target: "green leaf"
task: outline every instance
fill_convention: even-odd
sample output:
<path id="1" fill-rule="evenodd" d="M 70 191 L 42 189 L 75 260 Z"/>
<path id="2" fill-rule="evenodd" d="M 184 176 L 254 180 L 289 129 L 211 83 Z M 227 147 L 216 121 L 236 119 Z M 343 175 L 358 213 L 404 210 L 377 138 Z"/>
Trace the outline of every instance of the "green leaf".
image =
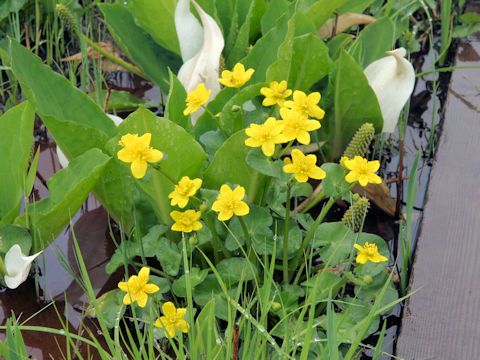
<path id="1" fill-rule="evenodd" d="M 373 304 L 376 300 L 381 292 L 383 287 L 385 286 L 385 282 L 388 280 L 388 276 L 385 272 L 375 277 L 373 281 L 370 285 L 364 286 L 355 286 L 354 291 L 358 299 L 364 302 Z M 378 305 L 379 308 L 382 308 L 392 303 L 398 299 L 398 292 L 394 285 L 392 281 L 390 281 L 385 291 L 384 295 L 381 299 Z M 380 315 L 387 315 L 391 313 L 394 309 L 392 308 L 387 310 Z"/>
<path id="2" fill-rule="evenodd" d="M 190 284 L 193 291 L 195 291 L 195 287 L 202 283 L 206 278 L 208 274 L 208 269 L 201 269 L 196 267 L 190 268 Z M 186 286 L 186 279 L 184 274 L 182 276 L 175 280 L 172 285 L 172 290 L 175 295 L 181 297 L 187 297 Z"/>
<path id="3" fill-rule="evenodd" d="M 292 63 L 288 83 L 290 88 L 298 90 L 307 91 L 315 84 L 332 71 L 333 63 L 329 56 L 329 50 L 321 39 L 317 36 L 313 34 L 307 34 L 294 39 Z"/>
<path id="4" fill-rule="evenodd" d="M 206 359 L 218 359 L 225 358 L 227 355 L 222 355 L 224 351 L 222 345 L 217 343 L 216 339 L 220 337 L 217 327 L 215 312 L 217 305 L 214 297 L 210 301 L 203 306 L 195 321 L 195 331 L 194 348 L 198 350 L 199 353 L 204 355 Z"/>
<path id="5" fill-rule="evenodd" d="M 183 113 L 186 106 L 186 100 L 187 94 L 185 89 L 173 72 L 170 72 L 170 89 L 168 94 L 166 106 L 165 111 L 165 117 L 176 123 L 184 128 L 188 129 L 192 126 L 189 120 L 189 117 L 184 115 Z"/>
<path id="6" fill-rule="evenodd" d="M 258 29 L 255 29 L 259 18 L 264 14 L 265 6 L 264 0 L 255 0 L 250 3 L 249 9 L 244 22 L 240 27 L 232 47 L 230 51 L 227 50 L 228 56 L 226 62 L 226 67 L 231 68 L 242 58 L 246 56 L 248 48 L 250 44 L 250 40 Z M 239 2 L 237 2 L 238 7 Z"/>
<path id="7" fill-rule="evenodd" d="M 7 17 L 10 13 L 14 12 L 18 12 L 24 7 L 28 0 L 3 0 L 0 4 L 0 21 Z"/>
<path id="8" fill-rule="evenodd" d="M 312 248 L 319 248 L 321 257 L 324 262 L 328 262 L 330 266 L 335 266 L 346 261 L 349 257 L 353 250 L 353 244 L 355 243 L 356 237 L 354 233 L 349 228 L 343 224 L 338 222 L 331 223 L 322 223 L 316 230 L 312 242 Z"/>
<path id="9" fill-rule="evenodd" d="M 161 238 L 157 248 L 156 254 L 157 258 L 161 265 L 163 270 L 169 275 L 174 276 L 178 274 L 180 267 L 182 259 L 181 249 L 177 244 L 170 240 L 166 238 Z"/>
<path id="10" fill-rule="evenodd" d="M 254 45 L 247 56 L 240 61 L 247 68 L 254 68 L 255 72 L 252 77 L 251 83 L 261 82 L 266 80 L 267 76 L 267 70 L 281 55 L 279 52 L 282 44 L 286 39 L 289 28 L 289 21 L 292 15 L 286 11 L 278 21 L 277 26 L 273 28 L 259 40 Z"/>
<path id="11" fill-rule="evenodd" d="M 177 54 L 180 54 L 180 50 L 175 26 L 174 17 L 175 9 L 177 1 L 173 0 L 152 1 L 150 0 L 130 0 L 128 3 L 128 8 L 133 16 L 137 25 L 144 29 L 159 45 Z"/>
<path id="12" fill-rule="evenodd" d="M 27 229 L 19 226 L 9 224 L 0 225 L 0 254 L 5 254 L 13 245 L 18 244 L 21 249 L 23 254 L 28 255 L 30 252 L 32 241 L 31 235 Z"/>
<path id="13" fill-rule="evenodd" d="M 345 177 L 346 173 L 345 169 L 341 165 L 334 163 L 325 163 L 320 167 L 326 172 L 326 176 L 322 183 L 326 198 L 327 197 L 331 197 L 338 200 L 348 198 L 350 191 L 350 184 L 345 181 Z"/>
<path id="14" fill-rule="evenodd" d="M 245 258 L 234 257 L 232 258 L 224 259 L 218 263 L 216 267 L 218 272 L 222 277 L 225 283 L 229 286 L 236 284 L 242 280 L 246 282 L 254 279 L 256 275 L 256 270 L 254 266 Z"/>
<path id="15" fill-rule="evenodd" d="M 271 159 L 265 156 L 260 148 L 256 148 L 249 151 L 246 158 L 246 163 L 250 166 L 255 170 L 262 174 L 273 177 L 279 177 L 282 175 L 283 163 L 281 160 L 272 161 Z"/>
<path id="16" fill-rule="evenodd" d="M 59 74 L 54 72 L 51 68 L 43 64 L 40 58 L 24 47 L 12 40 L 10 48 L 12 60 L 12 70 L 22 86 L 22 89 L 43 119 L 53 117 L 61 121 L 69 121 L 81 125 L 99 130 L 109 136 L 113 136 L 116 131 L 114 123 L 91 98 L 74 86 L 65 78 Z"/>
<path id="17" fill-rule="evenodd" d="M 28 205 L 24 215 L 18 219 L 21 224 L 28 224 L 32 231 L 35 239 L 39 239 L 43 248 L 33 248 L 34 252 L 41 250 L 54 240 L 58 235 L 71 220 L 83 203 L 99 179 L 104 169 L 110 158 L 97 149 L 92 149 L 72 161 L 67 168 L 61 170 L 51 177 L 47 183 L 49 191 L 49 197 L 37 202 Z M 28 221 L 26 217 L 28 213 Z"/>
<path id="18" fill-rule="evenodd" d="M 319 29 L 328 19 L 332 18 L 337 10 L 344 5 L 347 0 L 318 0 L 312 5 L 310 7 L 305 13 L 309 19 L 313 21 Z"/>
<path id="19" fill-rule="evenodd" d="M 161 244 L 161 236 L 167 232 L 169 228 L 163 225 L 157 225 L 149 229 L 148 233 L 141 239 L 137 239 L 133 238 L 128 240 L 122 241 L 118 248 L 117 248 L 106 266 L 106 270 L 108 274 L 112 274 L 117 269 L 124 264 L 129 262 L 136 257 L 140 256 L 146 258 L 156 256 Z"/>
<path id="20" fill-rule="evenodd" d="M 385 52 L 391 50 L 395 43 L 396 38 L 395 31 L 395 23 L 387 17 L 383 17 L 368 25 L 360 32 L 360 34 L 352 46 L 350 53 L 351 56 L 356 59 L 359 64 L 364 68 L 375 60 L 385 56 Z"/>
<path id="21" fill-rule="evenodd" d="M 208 131 L 204 133 L 200 136 L 199 140 L 204 146 L 206 152 L 207 152 L 209 160 L 210 161 L 212 160 L 214 155 L 227 139 L 225 135 L 220 131 Z"/>
<path id="22" fill-rule="evenodd" d="M 32 150 L 33 144 L 33 133 L 34 113 L 33 109 L 27 101 L 12 108 L 0 117 L 0 132 L 1 136 L 0 147 L 0 173 L 3 174 L 0 178 L 0 219 L 6 222 L 10 222 L 17 215 L 22 199 L 25 194 L 26 186 L 27 171 Z M 7 214 L 13 211 L 12 216 L 9 216 L 10 219 L 3 219 Z"/>
<path id="23" fill-rule="evenodd" d="M 126 294 L 119 289 L 116 289 L 109 291 L 104 294 L 96 299 L 97 307 L 95 308 L 90 304 L 86 312 L 88 316 L 96 318 L 99 317 L 103 320 L 107 327 L 111 329 L 115 327 L 117 319 L 121 319 L 125 312 L 125 306 L 123 306 L 123 296 Z"/>
<path id="24" fill-rule="evenodd" d="M 231 136 L 216 153 L 211 163 L 204 173 L 204 183 L 207 188 L 212 189 L 219 189 L 224 183 L 238 184 L 245 187 L 249 202 L 253 202 L 256 197 L 261 195 L 260 191 L 263 187 L 264 177 L 248 165 L 245 160 L 250 149 L 244 144 L 246 137 L 245 131 L 241 130 Z"/>
<path id="25" fill-rule="evenodd" d="M 247 216 L 243 217 L 251 242 L 256 252 L 260 254 L 271 254 L 273 250 L 273 234 L 270 228 L 273 223 L 272 217 L 266 208 L 253 205 L 250 208 L 250 212 Z M 239 248 L 239 242 L 241 245 L 245 244 L 245 234 L 238 218 L 236 217 L 230 222 L 229 227 L 232 233 L 228 234 L 225 244 L 228 250 L 232 251 Z"/>
<path id="26" fill-rule="evenodd" d="M 206 159 L 206 155 L 203 149 L 185 129 L 178 125 L 167 119 L 158 117 L 147 109 L 139 108 L 137 111 L 129 115 L 127 119 L 118 127 L 119 137 L 128 133 L 143 134 L 148 132 L 152 134 L 151 146 L 161 151 L 165 154 L 164 158 L 159 164 L 161 171 L 169 176 L 173 180 L 178 182 L 182 176 L 197 177 L 204 161 Z M 165 176 L 157 170 L 150 169 L 146 178 L 141 181 L 136 181 L 142 190 L 149 196 L 157 215 L 165 225 L 171 223 L 170 213 L 171 209 L 170 202 L 167 195 L 173 190 L 174 184 Z M 113 154 L 118 148 L 118 142 L 119 138 L 115 138 L 109 144 L 109 149 Z M 125 163 L 123 167 L 129 167 Z"/>
<path id="27" fill-rule="evenodd" d="M 376 0 L 348 0 L 339 10 L 339 14 L 343 14 L 347 12 L 362 13 Z"/>
<path id="28" fill-rule="evenodd" d="M 116 42 L 131 60 L 142 69 L 147 76 L 161 88 L 162 92 L 168 93 L 169 87 L 169 80 L 168 67 L 176 73 L 182 64 L 179 56 L 159 46 L 144 30 L 137 26 L 132 15 L 126 7 L 120 4 L 98 4 L 98 5 L 104 16 L 108 27 Z M 155 13 L 151 13 L 159 19 L 164 18 Z M 174 27 L 167 31 L 170 35 Z M 155 1 L 155 4 L 161 4 L 162 2 Z"/>
<path id="29" fill-rule="evenodd" d="M 325 302 L 328 298 L 330 294 L 334 298 L 340 289 L 346 282 L 346 281 L 339 276 L 331 272 L 323 271 L 310 278 L 305 282 L 301 285 L 311 289 L 314 287 L 316 282 L 318 281 L 318 284 L 316 286 L 317 292 L 314 296 L 315 302 Z M 309 291 L 307 288 L 307 297 Z"/>
<path id="30" fill-rule="evenodd" d="M 287 24 L 288 24 L 287 29 L 284 40 L 283 40 L 278 49 L 277 59 L 268 67 L 267 71 L 266 78 L 268 82 L 273 81 L 277 81 L 283 79 L 288 79 L 290 75 L 290 71 L 293 58 L 294 55 L 293 50 L 294 39 L 296 26 L 296 9 L 294 11 Z"/>
<path id="31" fill-rule="evenodd" d="M 261 23 L 262 34 L 265 35 L 272 29 L 276 26 L 278 21 L 282 16 L 289 8 L 290 3 L 286 0 L 276 0 L 274 6 L 271 2 L 262 18 Z"/>
<path id="32" fill-rule="evenodd" d="M 338 68 L 335 76 L 334 95 L 334 109 L 327 113 L 327 117 L 323 123 L 334 125 L 333 129 L 330 128 L 326 131 L 333 130 L 333 151 L 331 155 L 335 158 L 340 156 L 344 149 L 348 144 L 356 131 L 363 123 L 368 122 L 373 124 L 377 132 L 381 132 L 383 125 L 383 119 L 376 95 L 370 87 L 361 67 L 355 61 L 352 57 L 345 52 L 342 52 L 338 62 Z"/>

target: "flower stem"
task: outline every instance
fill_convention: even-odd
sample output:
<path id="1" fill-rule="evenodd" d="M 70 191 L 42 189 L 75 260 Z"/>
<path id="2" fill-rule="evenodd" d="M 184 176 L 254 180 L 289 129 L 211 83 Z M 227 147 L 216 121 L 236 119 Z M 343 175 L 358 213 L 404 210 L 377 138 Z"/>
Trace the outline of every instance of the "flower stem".
<path id="1" fill-rule="evenodd" d="M 330 197 L 327 203 L 323 207 L 320 213 L 307 233 L 298 252 L 294 262 L 294 268 L 297 267 L 305 250 L 311 241 L 315 233 L 316 229 L 323 221 L 329 211 L 335 202 L 335 199 L 332 197 Z"/>
<path id="2" fill-rule="evenodd" d="M 289 231 L 290 209 L 290 202 L 291 188 L 290 184 L 287 184 L 286 210 L 285 217 L 284 229 L 283 248 L 283 280 L 284 284 L 289 284 L 289 266 L 288 257 L 289 253 L 288 249 L 289 241 Z"/>
<path id="3" fill-rule="evenodd" d="M 277 157 L 276 155 L 276 158 L 280 158 L 286 154 L 290 149 L 292 146 L 294 141 L 290 141 L 287 145 L 283 150 L 282 149 L 280 153 Z"/>
<path id="4" fill-rule="evenodd" d="M 160 167 L 160 165 L 156 164 L 152 164 L 152 167 L 155 169 L 165 177 L 174 185 L 178 184 L 177 183 L 177 181 L 175 181 L 175 179 L 168 174 L 163 171 Z"/>
<path id="5" fill-rule="evenodd" d="M 256 256 L 254 250 L 252 246 L 251 238 L 247 227 L 242 217 L 238 217 L 240 223 L 244 234 L 246 247 L 246 253 L 248 254 L 248 258 L 249 260 L 256 269 L 258 269 L 258 265 Z"/>
<path id="6" fill-rule="evenodd" d="M 0 274 L 2 275 L 6 275 L 8 274 L 3 260 L 1 256 L 0 257 Z"/>
<path id="7" fill-rule="evenodd" d="M 114 63 L 122 67 L 126 70 L 142 78 L 147 79 L 147 76 L 137 67 L 112 54 L 104 49 L 84 34 L 80 34 L 80 36 L 89 46 L 109 60 Z"/>
<path id="8" fill-rule="evenodd" d="M 194 317 L 193 296 L 192 294 L 191 279 L 189 263 L 185 238 L 185 234 L 182 232 L 182 248 L 183 258 L 186 289 L 188 310 L 187 313 L 191 330 L 191 334 L 189 337 L 190 346 L 193 346 L 192 339 L 196 338 L 195 337 L 194 330 L 195 330 Z"/>

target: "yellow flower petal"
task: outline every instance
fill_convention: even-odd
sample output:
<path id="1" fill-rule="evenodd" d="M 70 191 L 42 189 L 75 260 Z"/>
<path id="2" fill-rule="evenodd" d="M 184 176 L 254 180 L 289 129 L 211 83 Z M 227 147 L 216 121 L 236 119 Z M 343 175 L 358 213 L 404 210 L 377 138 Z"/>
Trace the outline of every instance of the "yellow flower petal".
<path id="1" fill-rule="evenodd" d="M 162 306 L 162 313 L 168 318 L 175 317 L 177 313 L 175 305 L 171 302 L 165 302 Z"/>
<path id="2" fill-rule="evenodd" d="M 154 284 L 146 284 L 143 289 L 145 293 L 150 294 L 152 294 L 157 292 L 161 289 L 156 285 Z"/>

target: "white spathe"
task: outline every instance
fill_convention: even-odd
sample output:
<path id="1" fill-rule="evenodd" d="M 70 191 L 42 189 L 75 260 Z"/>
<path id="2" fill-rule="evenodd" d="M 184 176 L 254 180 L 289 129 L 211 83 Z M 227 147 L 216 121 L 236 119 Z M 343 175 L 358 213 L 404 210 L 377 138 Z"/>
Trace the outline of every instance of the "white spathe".
<path id="1" fill-rule="evenodd" d="M 179 0 L 175 10 L 175 25 L 179 42 L 182 59 L 184 63 L 196 55 L 200 49 L 203 43 L 203 29 L 200 23 L 190 10 L 190 0 Z"/>
<path id="2" fill-rule="evenodd" d="M 15 243 L 8 251 L 5 256 L 4 263 L 7 273 L 4 277 L 5 282 L 8 288 L 13 289 L 17 288 L 21 284 L 26 280 L 30 271 L 32 262 L 41 254 L 41 251 L 31 256 L 25 256 L 22 251 L 19 245 Z"/>
<path id="3" fill-rule="evenodd" d="M 203 42 L 198 52 L 190 59 L 183 64 L 178 73 L 179 80 L 188 92 L 194 91 L 199 83 L 204 83 L 207 88 L 212 91 L 209 100 L 213 99 L 221 89 L 220 85 L 218 81 L 221 54 L 224 47 L 224 40 L 222 32 L 215 20 L 209 15 L 193 0 L 191 0 L 199 15 L 203 26 Z M 179 37 L 180 47 L 183 40 Z M 177 28 L 182 26 L 182 24 L 176 24 Z"/>
<path id="4" fill-rule="evenodd" d="M 62 168 L 66 168 L 68 166 L 69 162 L 67 158 L 59 146 L 57 144 L 56 149 L 58 160 Z M 111 114 L 106 114 L 115 124 L 116 126 L 120 125 L 123 121 L 123 120 L 125 120 L 118 116 Z"/>
<path id="5" fill-rule="evenodd" d="M 384 124 L 382 132 L 389 133 L 394 132 L 399 119 L 400 113 L 410 97 L 413 91 L 415 83 L 415 73 L 412 65 L 405 57 L 406 51 L 403 47 L 386 53 L 389 55 L 371 63 L 364 71 L 370 85 L 376 94 L 382 113 Z"/>

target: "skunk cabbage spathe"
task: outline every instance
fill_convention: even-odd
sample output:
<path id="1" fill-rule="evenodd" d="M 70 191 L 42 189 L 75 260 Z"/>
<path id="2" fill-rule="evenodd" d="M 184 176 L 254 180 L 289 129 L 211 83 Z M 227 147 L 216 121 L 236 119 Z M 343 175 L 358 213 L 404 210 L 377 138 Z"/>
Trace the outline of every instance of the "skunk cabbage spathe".
<path id="1" fill-rule="evenodd" d="M 4 262 L 6 273 L 4 276 L 5 283 L 9 289 L 13 289 L 17 288 L 21 284 L 27 279 L 32 263 L 41 253 L 41 251 L 31 256 L 25 256 L 22 251 L 19 245 L 15 243 L 8 251 L 5 256 Z"/>
<path id="2" fill-rule="evenodd" d="M 415 73 L 412 65 L 405 57 L 406 51 L 403 47 L 395 50 L 387 52 L 388 56 L 382 58 L 371 63 L 364 71 L 370 85 L 376 94 L 382 113 L 384 124 L 382 132 L 389 133 L 394 133 L 401 111 L 408 100 L 413 91 L 415 83 Z"/>
<path id="3" fill-rule="evenodd" d="M 213 18 L 209 15 L 193 0 L 191 0 L 199 15 L 203 26 L 203 41 L 199 49 L 195 55 L 184 63 L 180 69 L 178 75 L 179 80 L 185 88 L 187 92 L 193 91 L 199 83 L 204 83 L 207 89 L 212 90 L 211 98 L 212 100 L 221 89 L 218 80 L 221 54 L 224 47 L 224 38 L 221 30 Z M 177 29 L 184 26 L 182 21 L 189 18 L 185 16 L 175 18 Z M 180 31 L 179 36 L 180 48 L 186 48 L 184 35 Z M 193 23 L 190 17 L 185 26 L 192 26 Z M 180 1 L 177 6 L 184 6 L 184 2 Z M 188 5 L 185 9 L 189 11 Z"/>

